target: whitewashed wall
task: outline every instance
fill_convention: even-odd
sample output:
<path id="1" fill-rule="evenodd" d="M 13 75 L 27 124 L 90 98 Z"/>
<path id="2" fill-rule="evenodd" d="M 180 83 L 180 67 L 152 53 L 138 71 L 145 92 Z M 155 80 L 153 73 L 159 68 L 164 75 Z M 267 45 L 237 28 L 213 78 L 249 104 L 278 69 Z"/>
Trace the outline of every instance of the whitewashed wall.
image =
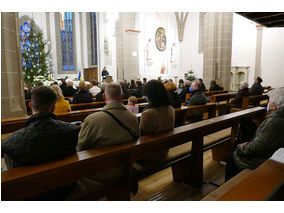
<path id="1" fill-rule="evenodd" d="M 262 47 L 262 56 L 261 65 L 262 71 L 261 75 L 263 79 L 263 85 L 265 85 L 275 87 L 284 87 L 284 29 L 283 27 L 281 28 L 264 28 L 263 32 Z"/>
<path id="2" fill-rule="evenodd" d="M 263 30 L 262 41 L 261 64 L 261 76 L 263 79 L 263 85 L 268 86 L 277 87 L 284 86 L 284 43 L 284 28 L 268 28 L 264 27 Z M 256 47 L 257 31 L 256 26 L 257 24 L 239 15 L 234 13 L 233 18 L 233 31 L 232 54 L 232 66 L 250 66 L 249 81 L 249 85 L 252 85 L 254 79 Z"/>
<path id="3" fill-rule="evenodd" d="M 203 54 L 199 54 L 198 52 L 199 38 L 199 13 L 189 13 L 185 27 L 184 35 L 184 39 L 182 43 L 180 45 L 180 56 L 181 54 L 180 63 L 181 65 L 178 74 L 178 78 L 184 78 L 184 73 L 186 73 L 190 68 L 194 72 L 195 76 L 199 78 L 203 78 Z"/>

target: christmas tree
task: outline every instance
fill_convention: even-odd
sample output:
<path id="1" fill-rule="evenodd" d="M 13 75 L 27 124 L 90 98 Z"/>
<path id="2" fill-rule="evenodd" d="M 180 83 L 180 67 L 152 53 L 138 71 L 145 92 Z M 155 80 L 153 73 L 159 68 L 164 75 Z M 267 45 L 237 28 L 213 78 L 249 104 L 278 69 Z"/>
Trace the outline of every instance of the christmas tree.
<path id="1" fill-rule="evenodd" d="M 24 77 L 24 82 L 28 84 L 35 84 L 38 79 L 47 79 L 47 78 L 51 71 L 51 66 L 50 50 L 48 50 L 47 43 L 44 39 L 43 35 L 41 30 L 35 30 L 35 23 L 33 20 L 29 22 L 28 21 L 23 24 L 20 28 L 19 33 L 20 31 L 20 41 L 22 57 L 22 65 Z"/>
<path id="2" fill-rule="evenodd" d="M 192 81 L 196 80 L 196 78 L 193 71 L 192 72 L 192 67 L 191 69 L 187 71 L 187 75 L 186 79 L 192 82 Z"/>

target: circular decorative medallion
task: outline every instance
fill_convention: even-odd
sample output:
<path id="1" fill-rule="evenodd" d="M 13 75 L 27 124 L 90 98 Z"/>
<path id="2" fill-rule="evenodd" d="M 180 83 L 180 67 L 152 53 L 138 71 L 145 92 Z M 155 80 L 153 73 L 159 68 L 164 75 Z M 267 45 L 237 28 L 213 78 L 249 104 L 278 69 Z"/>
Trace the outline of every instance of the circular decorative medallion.
<path id="1" fill-rule="evenodd" d="M 158 50 L 163 51 L 166 49 L 166 32 L 164 28 L 160 27 L 159 27 L 156 32 L 155 37 L 155 43 Z"/>

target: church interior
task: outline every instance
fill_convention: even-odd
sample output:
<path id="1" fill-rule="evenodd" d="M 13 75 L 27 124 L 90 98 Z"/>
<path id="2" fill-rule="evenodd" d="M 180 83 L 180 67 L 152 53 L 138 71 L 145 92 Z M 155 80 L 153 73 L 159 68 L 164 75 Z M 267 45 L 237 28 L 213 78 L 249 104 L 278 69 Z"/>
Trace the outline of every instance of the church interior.
<path id="1" fill-rule="evenodd" d="M 1 12 L 1 201 L 12 201 L 170 201 L 284 201 L 284 144 L 283 139 L 284 109 L 284 12 Z"/>

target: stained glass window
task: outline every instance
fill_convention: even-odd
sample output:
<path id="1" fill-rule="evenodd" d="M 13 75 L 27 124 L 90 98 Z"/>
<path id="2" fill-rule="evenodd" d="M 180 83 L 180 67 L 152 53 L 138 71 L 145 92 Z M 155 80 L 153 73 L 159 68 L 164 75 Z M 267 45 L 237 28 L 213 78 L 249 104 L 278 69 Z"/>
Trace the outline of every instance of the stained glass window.
<path id="1" fill-rule="evenodd" d="M 27 57 L 22 57 L 22 65 L 25 71 L 27 66 L 28 68 L 32 67 L 32 63 L 35 61 L 39 61 L 39 59 L 38 54 L 39 56 L 38 47 L 38 43 L 32 38 L 36 37 L 32 35 L 32 36 L 30 35 L 32 28 L 28 22 L 25 22 L 24 24 L 20 26 L 20 31 L 19 29 L 20 37 L 20 44 L 21 52 L 27 54 Z M 34 61 L 32 60 L 27 60 L 27 58 L 31 58 L 33 56 Z M 32 55 L 32 54 L 34 51 L 35 55 Z M 33 41 L 29 40 L 32 39 Z M 32 49 L 33 51 L 31 51 Z"/>
<path id="2" fill-rule="evenodd" d="M 72 12 L 60 12 L 60 26 L 61 36 L 62 56 L 62 67 L 63 71 L 72 70 L 73 72 L 74 68 L 74 57 L 73 38 L 73 20 L 72 22 L 73 17 L 72 16 Z"/>
<path id="3" fill-rule="evenodd" d="M 96 13 L 94 12 L 90 12 L 90 21 L 91 37 L 91 65 L 97 65 L 97 36 L 96 19 Z"/>

